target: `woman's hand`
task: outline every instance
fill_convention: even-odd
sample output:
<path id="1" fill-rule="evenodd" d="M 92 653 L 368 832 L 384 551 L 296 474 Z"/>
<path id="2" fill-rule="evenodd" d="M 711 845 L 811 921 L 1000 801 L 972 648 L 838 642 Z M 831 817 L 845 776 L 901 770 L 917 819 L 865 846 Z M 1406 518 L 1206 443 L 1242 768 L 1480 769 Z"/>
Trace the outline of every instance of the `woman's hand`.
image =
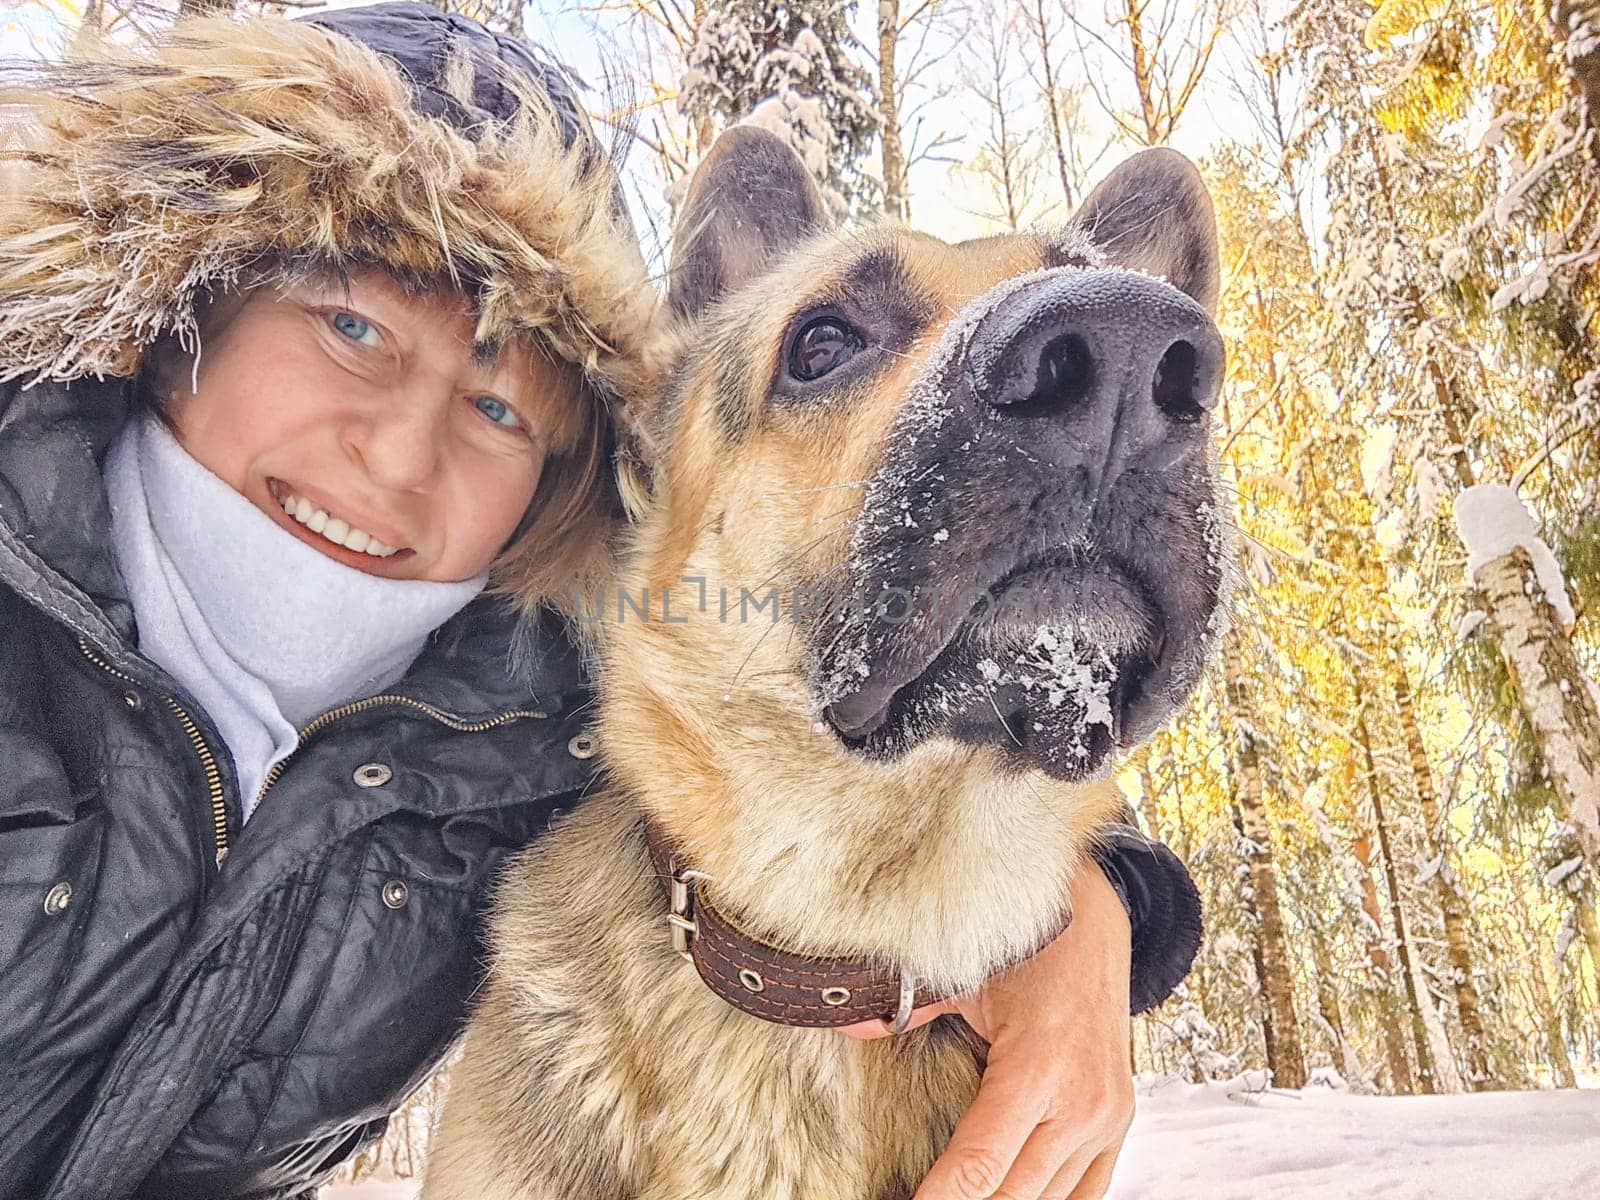
<path id="1" fill-rule="evenodd" d="M 960 1014 L 990 1046 L 988 1062 L 977 1097 L 915 1195 L 915 1200 L 1096 1200 L 1104 1195 L 1134 1111 L 1130 1056 L 1129 978 L 1132 943 L 1128 919 L 1114 890 L 1096 865 L 1087 862 L 1072 884 L 1073 920 L 1069 928 L 1034 958 L 989 981 L 975 994 L 919 1009 L 913 1017 L 913 1027 L 949 1011 Z M 886 1024 L 874 1020 L 844 1030 L 857 1037 L 885 1036 Z"/>

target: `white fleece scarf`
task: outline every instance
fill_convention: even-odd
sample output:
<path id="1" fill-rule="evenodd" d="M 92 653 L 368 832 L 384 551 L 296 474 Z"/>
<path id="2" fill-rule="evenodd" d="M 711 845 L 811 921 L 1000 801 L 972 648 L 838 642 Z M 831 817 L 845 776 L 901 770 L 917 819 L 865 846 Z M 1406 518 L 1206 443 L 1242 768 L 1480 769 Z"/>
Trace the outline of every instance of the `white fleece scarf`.
<path id="1" fill-rule="evenodd" d="M 133 606 L 141 652 L 174 676 L 211 717 L 235 763 L 246 820 L 251 815 L 267 772 L 296 748 L 298 727 L 323 710 L 380 691 L 400 678 L 421 651 L 430 633 L 464 607 L 485 587 L 486 575 L 455 583 L 383 579 L 334 561 L 280 527 L 269 516 L 194 459 L 160 422 L 149 416 L 129 421 L 110 448 L 104 470 L 111 510 L 114 552 Z"/>

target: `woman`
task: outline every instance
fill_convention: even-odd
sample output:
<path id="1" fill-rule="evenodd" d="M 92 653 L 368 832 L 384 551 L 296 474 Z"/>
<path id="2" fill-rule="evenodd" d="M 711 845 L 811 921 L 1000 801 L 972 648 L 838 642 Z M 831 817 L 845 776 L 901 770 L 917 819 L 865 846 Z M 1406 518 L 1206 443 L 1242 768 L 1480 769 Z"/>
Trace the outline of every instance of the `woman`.
<path id="1" fill-rule="evenodd" d="M 546 601 L 602 571 L 619 504 L 609 448 L 649 375 L 645 341 L 655 301 L 606 162 L 561 72 L 517 42 L 417 4 L 386 4 L 295 21 L 191 21 L 152 53 L 117 52 L 57 70 L 22 98 L 32 138 L 0 231 L 0 488 L 0 1198 L 287 1197 L 306 1193 L 361 1147 L 450 1047 L 474 987 L 477 921 L 498 864 L 583 792 L 593 768 L 582 660 Z M 1187 969 L 1198 927 L 1192 889 L 1175 861 L 1128 830 L 1079 883 L 1077 925 L 1037 959 L 961 1007 L 994 1047 L 984 1094 L 926 1186 L 927 1196 L 1100 1192 L 1128 1119 L 1127 993 L 1141 1006 L 1161 999 Z"/>

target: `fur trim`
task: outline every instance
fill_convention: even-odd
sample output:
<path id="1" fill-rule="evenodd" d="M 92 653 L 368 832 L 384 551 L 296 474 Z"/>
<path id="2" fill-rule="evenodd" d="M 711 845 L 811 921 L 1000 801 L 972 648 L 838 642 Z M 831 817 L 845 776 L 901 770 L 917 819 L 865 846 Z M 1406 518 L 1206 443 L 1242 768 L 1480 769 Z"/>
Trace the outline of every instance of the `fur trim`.
<path id="1" fill-rule="evenodd" d="M 616 174 L 590 139 L 564 150 L 558 121 L 535 85 L 511 78 L 500 82 L 520 91 L 521 113 L 513 122 L 484 128 L 478 141 L 414 109 L 403 74 L 388 59 L 354 40 L 302 22 L 257 16 L 244 21 L 209 17 L 181 22 L 163 44 L 140 49 L 97 45 L 45 70 L 42 80 L 19 94 L 0 94 L 0 110 L 15 105 L 25 128 L 20 185 L 13 180 L 0 215 L 0 380 L 29 374 L 32 380 L 134 374 L 147 348 L 163 335 L 189 336 L 193 302 L 202 291 L 272 258 L 342 267 L 376 265 L 409 282 L 454 281 L 480 302 L 479 338 L 489 343 L 534 330 L 606 395 L 627 405 L 649 383 L 649 332 L 657 300 L 626 217 L 614 209 Z"/>

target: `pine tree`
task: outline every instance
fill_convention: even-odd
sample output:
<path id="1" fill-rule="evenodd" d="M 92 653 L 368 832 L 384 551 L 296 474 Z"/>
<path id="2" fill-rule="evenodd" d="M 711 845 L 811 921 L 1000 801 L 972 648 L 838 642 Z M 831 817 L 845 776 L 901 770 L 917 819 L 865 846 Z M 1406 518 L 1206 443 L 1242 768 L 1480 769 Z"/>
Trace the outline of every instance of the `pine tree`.
<path id="1" fill-rule="evenodd" d="M 1187 988 L 1180 985 L 1172 1000 L 1176 1010 L 1159 1026 L 1156 1038 L 1156 1047 L 1174 1059 L 1180 1073 L 1191 1082 L 1200 1083 L 1220 1081 L 1237 1075 L 1242 1067 L 1238 1056 L 1221 1050 L 1222 1038 Z"/>
<path id="2" fill-rule="evenodd" d="M 856 59 L 860 51 L 848 24 L 853 5 L 842 0 L 707 0 L 687 60 L 679 101 L 682 111 L 696 122 L 725 126 L 748 120 L 783 136 L 804 161 L 834 209 L 841 215 L 853 206 L 874 204 L 875 185 L 864 166 L 879 124 L 869 76 Z"/>

